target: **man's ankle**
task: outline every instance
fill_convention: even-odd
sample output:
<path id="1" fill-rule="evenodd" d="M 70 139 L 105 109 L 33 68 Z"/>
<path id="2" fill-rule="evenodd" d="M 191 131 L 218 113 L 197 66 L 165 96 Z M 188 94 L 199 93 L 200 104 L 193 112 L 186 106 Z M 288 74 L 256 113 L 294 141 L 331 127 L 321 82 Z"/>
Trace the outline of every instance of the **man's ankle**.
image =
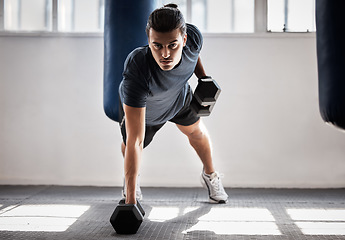
<path id="1" fill-rule="evenodd" d="M 204 169 L 204 171 L 203 171 L 205 175 L 211 176 L 210 175 L 214 172 L 216 172 L 212 169 L 213 170 L 208 170 Z"/>

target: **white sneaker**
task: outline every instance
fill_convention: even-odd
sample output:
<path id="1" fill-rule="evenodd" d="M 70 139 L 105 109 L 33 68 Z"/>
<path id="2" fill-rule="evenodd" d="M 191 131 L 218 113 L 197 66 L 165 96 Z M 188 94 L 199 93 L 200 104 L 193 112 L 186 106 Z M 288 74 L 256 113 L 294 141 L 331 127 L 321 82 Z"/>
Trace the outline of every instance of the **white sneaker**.
<path id="1" fill-rule="evenodd" d="M 218 172 L 214 172 L 210 175 L 204 173 L 206 172 L 202 171 L 201 177 L 200 179 L 202 184 L 204 188 L 208 189 L 209 197 L 209 202 L 214 203 L 226 203 L 228 199 L 228 195 L 225 191 L 220 178 L 220 174 Z"/>
<path id="2" fill-rule="evenodd" d="M 140 175 L 137 176 L 136 187 L 136 199 L 138 200 L 142 200 L 143 197 L 140 186 Z M 125 177 L 124 179 L 122 194 L 123 198 L 126 198 L 126 190 L 127 190 L 125 182 Z"/>

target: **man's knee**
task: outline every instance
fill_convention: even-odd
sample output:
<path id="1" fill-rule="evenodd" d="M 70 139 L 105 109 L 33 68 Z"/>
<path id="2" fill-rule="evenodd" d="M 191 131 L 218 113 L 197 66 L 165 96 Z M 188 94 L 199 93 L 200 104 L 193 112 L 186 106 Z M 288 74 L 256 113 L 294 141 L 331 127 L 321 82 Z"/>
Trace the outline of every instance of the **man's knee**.
<path id="1" fill-rule="evenodd" d="M 206 134 L 200 126 L 199 124 L 196 125 L 190 128 L 186 131 L 183 133 L 191 140 L 197 140 L 201 138 Z"/>
<path id="2" fill-rule="evenodd" d="M 200 120 L 195 123 L 189 126 L 185 126 L 177 125 L 178 127 L 181 131 L 183 133 L 190 139 L 188 140 L 197 140 L 202 138 L 208 135 L 205 127 L 202 122 Z"/>

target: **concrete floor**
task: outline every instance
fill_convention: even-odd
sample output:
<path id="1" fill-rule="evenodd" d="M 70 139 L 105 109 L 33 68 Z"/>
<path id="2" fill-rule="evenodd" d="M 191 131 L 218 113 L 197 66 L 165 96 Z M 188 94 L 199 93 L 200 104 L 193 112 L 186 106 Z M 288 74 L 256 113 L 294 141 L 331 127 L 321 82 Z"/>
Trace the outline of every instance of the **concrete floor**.
<path id="1" fill-rule="evenodd" d="M 345 239 L 345 189 L 310 190 L 276 189 L 227 189 L 230 199 L 229 203 L 218 205 L 208 203 L 206 190 L 198 188 L 142 188 L 144 196 L 142 204 L 146 212 L 145 219 L 136 235 L 117 235 L 108 221 L 121 196 L 121 188 L 99 187 L 33 186 L 0 186 L 0 239 L 84 239 L 160 239 L 164 240 L 171 239 L 278 239 Z"/>

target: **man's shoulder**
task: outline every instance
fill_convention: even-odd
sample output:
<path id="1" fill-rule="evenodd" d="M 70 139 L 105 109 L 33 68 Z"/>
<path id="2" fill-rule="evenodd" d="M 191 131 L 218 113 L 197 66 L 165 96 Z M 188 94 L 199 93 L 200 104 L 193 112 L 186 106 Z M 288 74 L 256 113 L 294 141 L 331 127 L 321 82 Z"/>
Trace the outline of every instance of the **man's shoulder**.
<path id="1" fill-rule="evenodd" d="M 150 55 L 149 48 L 148 46 L 144 46 L 142 47 L 138 47 L 128 54 L 127 58 L 124 64 L 124 68 L 123 75 L 125 79 L 149 79 L 150 75 L 150 64 Z"/>
<path id="2" fill-rule="evenodd" d="M 198 35 L 201 35 L 201 33 L 197 26 L 189 23 L 186 23 L 187 31 L 187 33 L 190 33 L 191 32 Z"/>
<path id="3" fill-rule="evenodd" d="M 126 62 L 133 62 L 141 64 L 145 62 L 147 58 L 148 50 L 149 47 L 147 46 L 142 46 L 144 47 L 139 47 L 135 49 L 131 52 L 128 54 Z"/>
<path id="4" fill-rule="evenodd" d="M 200 31 L 195 25 L 187 23 L 186 25 L 187 27 L 187 45 L 190 47 L 196 49 L 199 53 L 201 49 L 203 44 L 203 39 L 202 35 Z"/>

